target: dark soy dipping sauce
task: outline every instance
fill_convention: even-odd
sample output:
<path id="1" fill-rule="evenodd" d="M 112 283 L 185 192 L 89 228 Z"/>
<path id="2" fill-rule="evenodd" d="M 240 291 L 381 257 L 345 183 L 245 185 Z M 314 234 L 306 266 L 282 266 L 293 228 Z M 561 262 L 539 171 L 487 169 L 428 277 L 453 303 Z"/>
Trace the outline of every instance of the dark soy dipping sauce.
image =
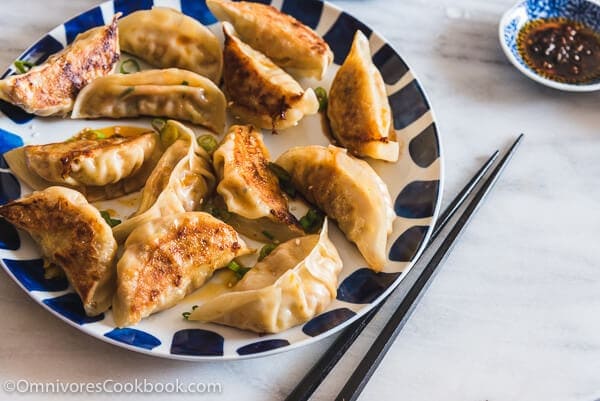
<path id="1" fill-rule="evenodd" d="M 520 30 L 517 42 L 519 51 L 526 63 L 539 74 L 555 81 L 566 83 L 585 83 L 600 78 L 600 34 L 580 23 L 563 18 L 551 18 L 530 21 Z"/>

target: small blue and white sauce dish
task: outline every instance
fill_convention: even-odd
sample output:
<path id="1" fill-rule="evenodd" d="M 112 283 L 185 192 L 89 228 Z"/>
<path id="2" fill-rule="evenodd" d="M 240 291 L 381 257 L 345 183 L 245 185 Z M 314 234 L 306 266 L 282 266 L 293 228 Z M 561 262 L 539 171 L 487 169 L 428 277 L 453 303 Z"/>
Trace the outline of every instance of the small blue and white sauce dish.
<path id="1" fill-rule="evenodd" d="M 499 32 L 501 46 L 507 57 L 523 74 L 536 81 L 550 87 L 564 91 L 585 92 L 600 90 L 600 0 L 522 0 L 506 12 L 500 21 Z"/>

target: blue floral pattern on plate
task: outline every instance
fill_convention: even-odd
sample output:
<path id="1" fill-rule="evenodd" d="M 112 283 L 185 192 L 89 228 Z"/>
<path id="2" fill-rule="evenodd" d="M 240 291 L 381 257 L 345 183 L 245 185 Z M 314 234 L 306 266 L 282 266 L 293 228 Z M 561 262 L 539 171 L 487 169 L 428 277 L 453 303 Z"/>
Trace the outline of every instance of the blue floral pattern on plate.
<path id="1" fill-rule="evenodd" d="M 510 61 L 527 76 L 548 86 L 563 90 L 578 91 L 585 91 L 600 90 L 600 78 L 588 83 L 578 84 L 571 84 L 559 83 L 539 76 L 534 70 L 530 68 L 519 53 L 517 41 L 520 29 L 529 21 L 542 18 L 551 18 L 562 17 L 582 23 L 600 33 L 600 4 L 589 0 L 525 0 L 518 3 L 505 13 L 500 23 L 499 32 L 502 47 Z"/>

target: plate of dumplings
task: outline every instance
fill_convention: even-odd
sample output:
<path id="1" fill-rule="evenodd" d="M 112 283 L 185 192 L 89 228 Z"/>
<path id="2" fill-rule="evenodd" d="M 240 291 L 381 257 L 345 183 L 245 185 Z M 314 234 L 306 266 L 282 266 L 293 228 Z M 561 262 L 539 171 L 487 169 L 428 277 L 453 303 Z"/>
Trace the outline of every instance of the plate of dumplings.
<path id="1" fill-rule="evenodd" d="M 160 357 L 190 360 L 222 360 L 264 356 L 309 344 L 341 330 L 381 302 L 400 282 L 425 248 L 440 208 L 443 179 L 441 144 L 433 113 L 418 79 L 391 45 L 365 24 L 335 6 L 315 0 L 246 1 L 212 0 L 153 1 L 149 0 L 110 0 L 63 23 L 26 50 L 0 78 L 0 262 L 7 275 L 46 310 L 83 332 L 120 347 Z"/>

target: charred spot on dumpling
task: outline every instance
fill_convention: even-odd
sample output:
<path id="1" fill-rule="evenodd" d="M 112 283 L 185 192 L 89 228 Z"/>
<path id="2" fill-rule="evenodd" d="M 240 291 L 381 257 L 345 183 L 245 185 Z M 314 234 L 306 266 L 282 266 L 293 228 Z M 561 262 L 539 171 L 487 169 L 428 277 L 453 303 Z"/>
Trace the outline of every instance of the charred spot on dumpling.
<path id="1" fill-rule="evenodd" d="M 340 144 L 345 147 L 353 154 L 360 157 L 368 157 L 390 161 L 397 161 L 399 152 L 399 144 L 391 139 L 395 139 L 395 133 L 392 127 L 392 114 L 386 93 L 385 85 L 382 77 L 371 59 L 368 40 L 361 32 L 357 30 L 350 52 L 341 67 L 337 72 L 330 89 L 327 112 L 332 132 Z"/>
<path id="2" fill-rule="evenodd" d="M 97 27 L 78 35 L 75 41 L 61 52 L 52 56 L 43 64 L 23 74 L 9 77 L 0 82 L 0 97 L 22 108 L 28 112 L 43 116 L 56 115 L 64 115 L 72 109 L 75 97 L 81 89 L 94 79 L 107 75 L 111 71 L 119 51 L 116 21 L 117 17 L 107 26 Z"/>
<path id="3" fill-rule="evenodd" d="M 223 26 L 225 38 L 225 44 L 223 52 L 224 62 L 223 78 L 224 84 L 224 91 L 230 101 L 229 106 L 234 115 L 246 123 L 251 123 L 261 128 L 276 130 L 286 128 L 295 125 L 306 114 L 315 114 L 318 109 L 318 102 L 312 89 L 305 90 L 287 73 L 278 66 L 264 54 L 254 49 L 237 37 L 235 30 L 227 21 Z"/>
<path id="4" fill-rule="evenodd" d="M 258 4 L 254 2 L 234 2 L 222 0 L 208 0 L 207 4 L 211 11 L 222 21 L 230 23 L 238 30 L 242 40 L 266 55 L 282 68 L 300 77 L 313 77 L 317 79 L 322 79 L 325 72 L 333 59 L 333 55 L 325 40 L 309 27 L 291 16 L 267 4 Z M 309 2 L 300 7 L 308 12 L 300 15 L 303 20 L 311 25 L 318 20 L 318 8 L 312 7 Z M 283 3 L 284 9 L 291 4 Z M 306 18 L 308 14 L 312 14 L 311 18 Z"/>
<path id="5" fill-rule="evenodd" d="M 234 156 L 236 171 L 241 175 L 248 186 L 257 189 L 257 193 L 265 202 L 271 206 L 271 213 L 276 217 L 280 218 L 284 216 L 284 220 L 294 221 L 293 216 L 291 218 L 287 208 L 287 201 L 279 188 L 278 180 L 274 173 L 268 168 L 268 153 L 262 141 L 257 135 L 258 132 L 251 126 L 234 126 L 231 130 L 235 130 L 234 139 L 235 143 L 234 148 Z"/>
<path id="6" fill-rule="evenodd" d="M 81 298 L 87 313 L 93 315 L 103 312 L 110 306 L 109 295 L 112 286 L 113 260 L 116 253 L 116 244 L 110 228 L 100 215 L 97 209 L 89 204 L 79 192 L 63 187 L 51 187 L 0 207 L 0 215 L 13 224 L 29 233 L 40 246 L 45 259 L 61 268 Z"/>
<path id="7" fill-rule="evenodd" d="M 225 207 L 227 212 L 233 215 L 231 219 L 226 219 L 243 233 L 255 239 L 264 240 L 262 233 L 266 231 L 271 233 L 271 239 L 284 240 L 304 234 L 297 220 L 288 209 L 288 201 L 281 188 L 277 176 L 269 166 L 269 153 L 262 139 L 262 134 L 251 125 L 233 125 L 220 145 L 213 155 L 213 162 L 215 169 L 221 180 L 217 188 L 219 199 L 217 208 Z"/>
<path id="8" fill-rule="evenodd" d="M 118 282 L 117 291 L 113 300 L 113 316 L 117 325 L 121 327 L 132 325 L 149 315 L 169 307 L 200 286 L 212 275 L 213 271 L 226 265 L 234 258 L 249 252 L 242 240 L 233 228 L 203 212 L 183 212 L 148 221 L 134 229 L 127 239 L 124 252 L 117 265 Z"/>
<path id="9" fill-rule="evenodd" d="M 242 50 L 238 42 L 229 35 L 225 34 L 224 61 L 224 88 L 226 93 L 234 104 L 248 109 L 259 114 L 270 116 L 273 121 L 281 120 L 285 120 L 285 112 L 290 108 L 289 104 L 294 102 L 302 97 L 302 92 L 297 92 L 276 97 L 271 94 L 279 92 L 279 87 L 268 81 L 263 80 L 253 73 L 254 71 L 251 60 Z"/>

